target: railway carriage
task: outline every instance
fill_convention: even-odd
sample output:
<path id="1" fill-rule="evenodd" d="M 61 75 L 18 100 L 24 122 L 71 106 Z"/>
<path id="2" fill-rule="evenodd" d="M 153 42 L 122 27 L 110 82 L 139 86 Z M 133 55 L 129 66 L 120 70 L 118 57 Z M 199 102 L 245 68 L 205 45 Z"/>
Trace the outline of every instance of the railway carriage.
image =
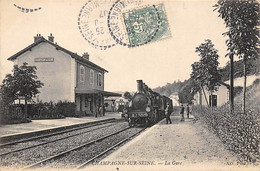
<path id="1" fill-rule="evenodd" d="M 159 93 L 154 92 L 141 80 L 137 80 L 137 90 L 138 90 L 134 95 L 131 100 L 128 107 L 123 111 L 128 121 L 130 126 L 133 126 L 137 124 L 142 124 L 147 125 L 145 126 L 151 125 L 156 123 L 165 117 L 165 113 L 164 111 L 166 107 L 166 105 L 168 102 L 172 108 L 172 101 L 168 97 L 160 95 Z"/>

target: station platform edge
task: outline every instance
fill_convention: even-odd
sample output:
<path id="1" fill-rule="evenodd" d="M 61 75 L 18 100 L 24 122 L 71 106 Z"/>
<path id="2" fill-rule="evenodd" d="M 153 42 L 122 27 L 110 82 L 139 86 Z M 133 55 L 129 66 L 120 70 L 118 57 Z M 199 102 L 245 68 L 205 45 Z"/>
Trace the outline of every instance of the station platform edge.
<path id="1" fill-rule="evenodd" d="M 82 126 L 84 125 L 88 125 L 105 121 L 122 119 L 120 113 L 109 113 L 104 116 L 98 117 L 85 117 L 77 118 L 67 117 L 63 119 L 50 119 L 32 120 L 32 122 L 26 123 L 17 124 L 1 125 L 0 128 L 0 142 L 5 141 L 9 139 L 17 139 L 30 136 L 34 136 L 36 135 L 50 133 L 63 130 L 64 129 L 69 129 Z"/>

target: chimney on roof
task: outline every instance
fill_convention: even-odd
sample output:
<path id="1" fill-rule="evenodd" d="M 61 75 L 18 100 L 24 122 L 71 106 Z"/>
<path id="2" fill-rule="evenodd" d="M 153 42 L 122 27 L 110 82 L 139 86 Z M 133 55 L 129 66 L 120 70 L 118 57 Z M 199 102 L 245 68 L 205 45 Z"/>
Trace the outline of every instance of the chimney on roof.
<path id="1" fill-rule="evenodd" d="M 53 43 L 54 43 L 54 38 L 51 32 L 49 37 L 48 35 L 48 40 Z"/>
<path id="2" fill-rule="evenodd" d="M 83 52 L 85 53 L 81 56 L 84 58 L 88 60 L 89 60 L 89 56 L 88 52 Z"/>
<path id="3" fill-rule="evenodd" d="M 41 34 L 36 34 L 38 35 L 34 36 L 34 42 L 36 42 L 40 40 L 41 40 L 42 37 Z"/>

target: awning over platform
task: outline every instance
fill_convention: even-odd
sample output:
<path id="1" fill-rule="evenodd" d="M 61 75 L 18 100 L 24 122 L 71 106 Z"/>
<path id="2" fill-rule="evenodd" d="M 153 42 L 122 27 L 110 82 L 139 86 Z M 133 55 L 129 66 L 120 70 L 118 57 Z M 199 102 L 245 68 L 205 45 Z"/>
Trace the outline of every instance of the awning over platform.
<path id="1" fill-rule="evenodd" d="M 116 96 L 121 97 L 121 94 L 116 93 L 112 92 L 104 91 L 95 89 L 85 90 L 77 90 L 76 88 L 75 93 L 78 94 L 101 94 L 107 97 L 112 96 Z"/>

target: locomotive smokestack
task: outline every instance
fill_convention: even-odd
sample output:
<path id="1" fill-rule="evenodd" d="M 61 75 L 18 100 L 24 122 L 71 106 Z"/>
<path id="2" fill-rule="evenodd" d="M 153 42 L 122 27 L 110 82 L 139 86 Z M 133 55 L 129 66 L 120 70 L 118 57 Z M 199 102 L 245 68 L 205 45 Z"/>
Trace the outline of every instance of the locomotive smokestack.
<path id="1" fill-rule="evenodd" d="M 137 80 L 137 88 L 138 92 L 143 92 L 143 81 L 141 80 Z"/>

